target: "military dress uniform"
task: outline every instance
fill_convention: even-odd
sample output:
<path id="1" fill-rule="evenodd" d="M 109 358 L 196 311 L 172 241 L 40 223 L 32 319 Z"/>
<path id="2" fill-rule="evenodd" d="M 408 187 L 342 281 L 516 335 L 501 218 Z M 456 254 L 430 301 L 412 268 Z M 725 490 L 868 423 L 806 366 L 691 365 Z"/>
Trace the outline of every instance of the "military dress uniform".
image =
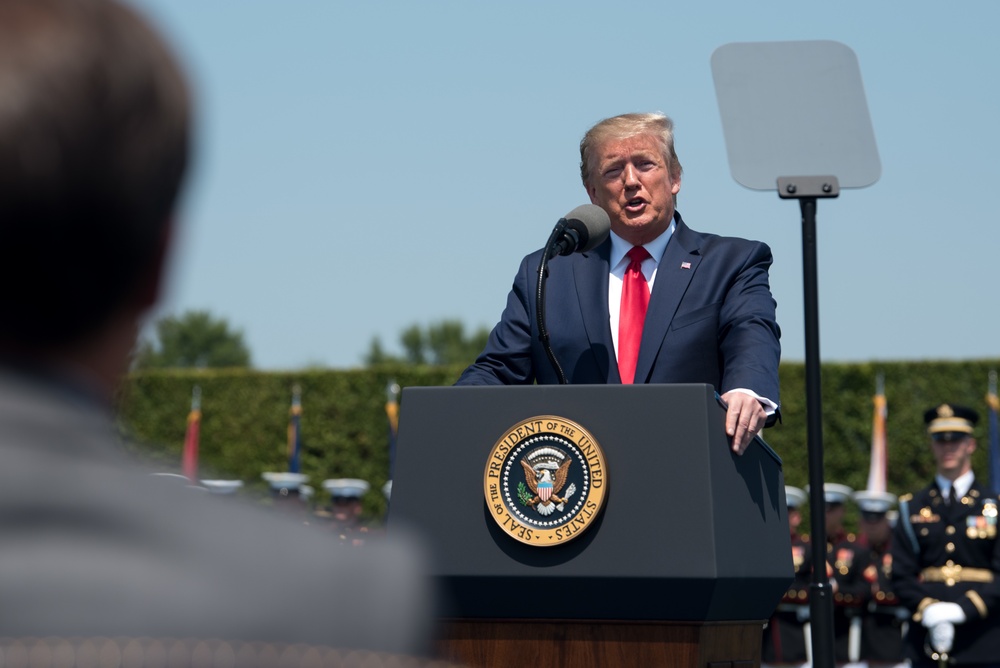
<path id="1" fill-rule="evenodd" d="M 870 551 L 858 542 L 854 534 L 841 532 L 830 536 L 827 545 L 827 577 L 837 582 L 836 592 L 833 596 L 833 611 L 834 659 L 839 664 L 856 661 L 860 658 L 861 620 L 870 594 L 870 584 L 865 578 L 865 573 L 870 565 Z M 791 598 L 799 602 L 804 608 L 803 613 L 808 621 L 809 594 L 812 577 L 812 545 L 806 544 L 803 567 L 796 575 L 792 590 L 786 593 L 786 599 Z"/>
<path id="2" fill-rule="evenodd" d="M 290 472 L 263 472 L 260 477 L 268 482 L 271 502 L 275 511 L 285 513 L 304 521 L 308 520 L 308 499 L 312 489 L 307 484 L 309 478 L 305 474 Z"/>
<path id="3" fill-rule="evenodd" d="M 900 516 L 893 538 L 893 586 L 898 597 L 914 614 L 907 638 L 911 657 L 916 664 L 937 665 L 928 658 L 926 629 L 919 623 L 922 610 L 931 603 L 941 601 L 958 603 L 965 613 L 967 622 L 956 625 L 951 656 L 957 665 L 982 663 L 1000 664 L 1000 543 L 997 539 L 998 498 L 989 495 L 976 482 L 957 503 L 946 503 L 936 482 L 917 493 L 900 497 Z"/>
<path id="4" fill-rule="evenodd" d="M 840 529 L 827 535 L 826 556 L 826 579 L 836 582 L 836 590 L 832 597 L 834 606 L 833 613 L 834 656 L 836 663 L 841 664 L 857 661 L 860 657 L 861 619 L 870 594 L 870 584 L 865 578 L 865 573 L 871 563 L 869 549 L 858 542 L 855 535 Z M 802 584 L 795 597 L 809 607 L 809 589 L 812 578 L 812 545 L 806 546 L 802 571 L 795 581 Z M 832 483 L 824 483 L 824 499 L 829 510 L 830 506 L 845 504 L 853 492 L 848 486 Z"/>
<path id="5" fill-rule="evenodd" d="M 845 531 L 842 526 L 831 530 L 828 518 L 827 553 L 827 576 L 836 583 L 833 599 L 834 608 L 833 613 L 834 659 L 839 664 L 859 661 L 860 651 L 862 616 L 870 594 L 870 583 L 863 577 L 871 562 L 870 551 L 858 541 L 856 535 Z M 824 498 L 828 515 L 835 508 L 843 507 L 851 499 L 854 492 L 849 486 L 834 483 L 824 483 Z"/>
<path id="6" fill-rule="evenodd" d="M 362 520 L 362 500 L 364 496 L 370 489 L 370 483 L 364 479 L 350 478 L 327 479 L 323 483 L 324 488 L 330 495 L 332 504 L 328 511 L 324 511 L 325 524 L 338 536 L 340 540 L 355 546 L 361 546 L 369 536 L 369 528 Z"/>
<path id="7" fill-rule="evenodd" d="M 905 659 L 903 636 L 910 614 L 895 593 L 892 582 L 891 536 L 886 536 L 885 540 L 878 542 L 868 540 L 866 544 L 870 551 L 871 563 L 865 572 L 865 578 L 871 585 L 871 594 L 864 612 L 861 637 L 861 660 L 873 667 L 902 665 Z M 862 513 L 863 517 L 871 515 L 874 521 L 889 521 L 887 517 L 896 501 L 896 496 L 888 493 L 863 490 L 854 494 L 854 499 Z"/>
<path id="8" fill-rule="evenodd" d="M 762 648 L 762 664 L 773 665 L 801 665 L 807 662 L 808 657 L 807 648 L 806 625 L 809 609 L 810 566 L 807 560 L 809 540 L 809 536 L 795 535 L 792 544 L 793 564 L 795 571 L 794 580 L 782 598 L 764 633 L 764 642 Z"/>
<path id="9" fill-rule="evenodd" d="M 866 574 L 866 579 L 871 580 L 873 592 L 864 617 L 862 631 L 861 658 L 871 666 L 882 665 L 896 665 L 902 663 L 905 659 L 903 636 L 910 615 L 908 609 L 903 606 L 892 585 L 892 557 L 889 544 L 872 549 L 872 564 Z"/>
<path id="10" fill-rule="evenodd" d="M 869 549 L 858 542 L 854 534 L 841 532 L 828 538 L 828 551 L 827 560 L 832 572 L 832 577 L 837 583 L 837 591 L 833 594 L 834 610 L 834 650 L 835 660 L 839 663 L 858 660 L 860 656 L 861 628 L 862 620 L 871 592 L 870 582 L 864 577 L 871 564 L 871 553 Z"/>
<path id="11" fill-rule="evenodd" d="M 762 649 L 762 665 L 772 666 L 787 665 L 800 666 L 807 662 L 808 658 L 805 624 L 808 619 L 808 602 L 811 568 L 807 558 L 809 537 L 792 530 L 790 535 L 794 574 L 794 578 L 764 630 Z M 789 509 L 799 509 L 806 501 L 805 491 L 786 485 L 786 501 Z"/>
<path id="12" fill-rule="evenodd" d="M 964 466 L 951 464 L 952 471 L 939 471 L 933 483 L 917 493 L 900 497 L 899 518 L 893 537 L 893 586 L 898 597 L 913 613 L 907 636 L 907 653 L 916 666 L 934 666 L 944 662 L 956 665 L 1000 667 L 1000 543 L 997 539 L 998 500 L 977 483 L 967 461 Z M 965 457 L 971 456 L 970 441 L 978 416 L 974 410 L 960 406 L 943 404 L 924 413 L 928 433 L 938 447 L 955 441 L 954 449 L 965 447 Z M 949 607 L 949 616 L 955 612 L 965 619 L 936 623 L 934 631 L 954 630 L 950 645 L 938 635 L 939 653 L 930 640 L 933 635 L 923 624 L 933 604 L 936 616 L 944 603 Z"/>

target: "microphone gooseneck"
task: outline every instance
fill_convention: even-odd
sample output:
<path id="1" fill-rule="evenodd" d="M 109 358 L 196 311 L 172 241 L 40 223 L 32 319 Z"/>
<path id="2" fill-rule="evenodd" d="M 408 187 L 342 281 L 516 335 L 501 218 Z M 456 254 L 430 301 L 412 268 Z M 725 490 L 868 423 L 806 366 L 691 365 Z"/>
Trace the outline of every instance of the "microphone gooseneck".
<path id="1" fill-rule="evenodd" d="M 545 322 L 545 284 L 548 273 L 548 260 L 558 255 L 569 255 L 575 252 L 588 252 L 603 242 L 610 234 L 610 219 L 604 210 L 594 204 L 585 204 L 574 209 L 557 222 L 546 244 L 539 264 L 536 297 L 536 316 L 539 332 L 539 340 L 561 384 L 567 384 L 567 380 L 563 371 L 551 348 L 548 331 Z"/>
<path id="2" fill-rule="evenodd" d="M 547 265 L 549 258 L 553 256 L 549 251 L 557 242 L 565 230 L 567 220 L 561 219 L 551 233 L 539 263 L 536 299 L 536 316 L 539 332 L 538 337 L 552 366 L 556 373 L 560 384 L 567 385 L 567 380 L 561 367 L 551 348 L 545 320 L 545 280 L 547 276 Z"/>

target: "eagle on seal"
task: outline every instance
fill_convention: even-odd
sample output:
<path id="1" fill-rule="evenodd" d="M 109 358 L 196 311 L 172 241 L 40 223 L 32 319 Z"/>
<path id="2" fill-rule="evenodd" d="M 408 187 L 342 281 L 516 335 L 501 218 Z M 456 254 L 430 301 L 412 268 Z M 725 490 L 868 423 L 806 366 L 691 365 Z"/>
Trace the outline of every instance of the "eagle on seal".
<path id="1" fill-rule="evenodd" d="M 522 458 L 521 463 L 524 470 L 527 483 L 531 491 L 535 496 L 526 505 L 536 509 L 541 515 L 549 515 L 555 510 L 555 504 L 563 504 L 567 500 L 558 496 L 566 482 L 571 461 L 566 459 L 554 472 L 547 468 L 536 470 Z"/>

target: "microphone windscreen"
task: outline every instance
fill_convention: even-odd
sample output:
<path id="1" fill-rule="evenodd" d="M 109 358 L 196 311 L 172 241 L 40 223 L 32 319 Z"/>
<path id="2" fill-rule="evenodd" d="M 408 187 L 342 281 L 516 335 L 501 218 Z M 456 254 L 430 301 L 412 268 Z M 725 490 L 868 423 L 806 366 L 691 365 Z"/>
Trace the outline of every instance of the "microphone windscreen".
<path id="1" fill-rule="evenodd" d="M 610 230 L 610 220 L 608 215 L 601 207 L 591 204 L 586 204 L 577 207 L 564 216 L 568 227 L 575 230 L 581 239 L 575 252 L 587 252 L 599 245 L 608 237 Z"/>

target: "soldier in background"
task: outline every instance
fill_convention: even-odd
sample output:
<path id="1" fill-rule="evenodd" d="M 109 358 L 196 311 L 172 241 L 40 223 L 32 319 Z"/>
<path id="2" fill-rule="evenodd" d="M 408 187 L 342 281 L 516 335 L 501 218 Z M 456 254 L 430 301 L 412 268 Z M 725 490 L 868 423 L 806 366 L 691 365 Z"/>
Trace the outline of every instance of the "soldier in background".
<path id="1" fill-rule="evenodd" d="M 870 594 L 870 586 L 863 576 L 871 563 L 869 550 L 857 542 L 856 535 L 846 531 L 844 524 L 847 503 L 854 492 L 849 486 L 833 483 L 824 483 L 825 523 L 827 541 L 827 574 L 832 585 L 834 609 L 834 652 L 837 665 L 852 665 L 860 660 L 860 651 L 862 616 Z"/>
<path id="2" fill-rule="evenodd" d="M 914 665 L 931 667 L 950 662 L 964 666 L 1000 668 L 1000 543 L 997 539 L 998 500 L 976 481 L 970 462 L 977 443 L 973 435 L 979 414 L 969 408 L 945 403 L 926 411 L 924 418 L 938 472 L 931 484 L 918 492 L 900 497 L 900 515 L 892 537 L 893 583 L 896 594 L 913 615 L 907 634 L 907 652 Z"/>
<path id="3" fill-rule="evenodd" d="M 331 497 L 331 503 L 328 521 L 333 532 L 343 541 L 349 542 L 353 545 L 362 545 L 369 532 L 369 528 L 362 519 L 363 509 L 363 498 L 370 488 L 370 484 L 366 480 L 351 478 L 341 478 L 324 480 L 323 486 L 329 493 Z"/>
<path id="4" fill-rule="evenodd" d="M 802 509 L 808 499 L 804 490 L 786 485 L 785 490 L 791 541 L 792 557 L 795 578 L 763 630 L 762 667 L 802 666 L 808 662 L 807 646 L 808 640 L 805 634 L 805 626 L 808 616 L 809 572 L 806 554 L 809 537 L 798 533 L 802 518 Z"/>
<path id="5" fill-rule="evenodd" d="M 859 543 L 870 549 L 872 562 L 865 573 L 865 578 L 871 585 L 871 594 L 863 618 L 861 644 L 861 659 L 867 662 L 870 668 L 902 667 L 906 665 L 904 661 L 903 636 L 909 613 L 894 593 L 891 582 L 892 558 L 890 550 L 892 529 L 889 514 L 896 502 L 895 494 L 865 490 L 854 493 L 853 497 L 860 510 L 860 530 Z"/>
<path id="6" fill-rule="evenodd" d="M 308 523 L 309 515 L 309 500 L 312 494 L 312 489 L 308 484 L 308 476 L 300 473 L 284 472 L 265 472 L 260 475 L 269 485 L 269 501 L 273 510 L 291 517 L 299 521 Z"/>

